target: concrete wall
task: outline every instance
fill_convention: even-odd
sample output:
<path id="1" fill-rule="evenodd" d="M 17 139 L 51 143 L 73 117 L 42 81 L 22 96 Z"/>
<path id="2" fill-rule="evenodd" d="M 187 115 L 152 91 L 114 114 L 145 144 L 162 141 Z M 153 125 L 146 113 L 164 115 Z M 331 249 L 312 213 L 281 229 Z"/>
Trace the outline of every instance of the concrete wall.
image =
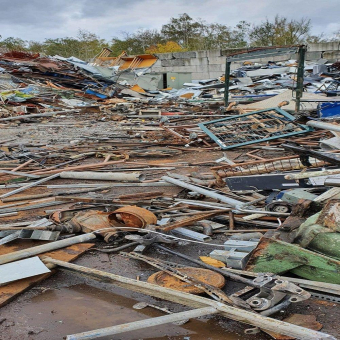
<path id="1" fill-rule="evenodd" d="M 161 73 L 177 72 L 178 73 L 191 73 L 193 80 L 214 78 L 222 75 L 224 71 L 225 56 L 223 57 L 220 50 L 212 50 L 210 51 L 196 51 L 172 53 L 160 54 L 157 55 L 159 59 L 152 67 L 152 72 Z"/>
<path id="2" fill-rule="evenodd" d="M 329 60 L 330 61 L 336 61 L 340 59 L 340 41 L 336 42 L 330 42 L 324 43 L 310 44 L 308 45 L 307 54 L 308 57 L 313 59 L 314 56 L 317 56 L 321 54 L 324 58 Z"/>
<path id="3" fill-rule="evenodd" d="M 192 80 L 216 78 L 224 74 L 226 55 L 243 50 L 241 49 L 231 49 L 227 50 L 220 50 L 198 51 L 182 52 L 159 54 L 157 55 L 159 59 L 152 67 L 152 72 L 158 73 L 181 72 L 192 74 Z M 340 42 L 332 42 L 330 43 L 310 44 L 307 49 L 306 60 L 316 60 L 322 57 L 332 62 L 340 59 Z M 286 55 L 257 59 L 252 59 L 253 62 L 266 63 L 269 61 L 285 61 L 291 59 L 297 59 L 297 54 L 288 54 Z M 234 62 L 231 65 L 232 70 L 239 67 L 243 64 Z"/>

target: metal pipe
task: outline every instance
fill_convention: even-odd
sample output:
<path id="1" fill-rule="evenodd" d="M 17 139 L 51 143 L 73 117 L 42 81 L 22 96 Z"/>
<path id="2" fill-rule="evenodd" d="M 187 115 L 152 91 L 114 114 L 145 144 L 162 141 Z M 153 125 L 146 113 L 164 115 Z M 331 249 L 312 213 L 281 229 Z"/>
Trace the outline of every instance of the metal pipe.
<path id="1" fill-rule="evenodd" d="M 104 172 L 97 172 L 87 171 L 79 172 L 65 171 L 60 173 L 60 178 L 73 179 L 94 180 L 117 181 L 125 181 L 132 182 L 141 181 L 145 180 L 145 175 L 138 173 L 108 172 L 102 173 Z"/>
<path id="2" fill-rule="evenodd" d="M 27 173 L 26 173 L 15 171 L 0 170 L 0 173 L 7 174 L 15 176 L 19 176 L 24 177 L 32 178 L 36 179 L 41 177 L 40 176 Z"/>
<path id="3" fill-rule="evenodd" d="M 59 174 L 54 174 L 50 176 L 37 181 L 33 183 L 31 183 L 27 185 L 17 189 L 4 194 L 0 196 L 0 199 L 11 196 L 18 193 L 30 188 L 36 186 L 40 184 L 48 181 L 57 177 L 59 177 Z"/>
<path id="4" fill-rule="evenodd" d="M 25 211 L 29 210 L 38 209 L 46 207 L 54 206 L 58 205 L 62 205 L 67 204 L 67 202 L 61 201 L 50 201 L 48 202 L 35 204 L 23 207 L 13 208 L 4 209 L 0 210 L 1 213 L 10 213 L 14 212 Z"/>
<path id="5" fill-rule="evenodd" d="M 213 307 L 204 307 L 196 309 L 172 314 L 158 317 L 150 318 L 145 320 L 141 320 L 109 327 L 94 330 L 71 335 L 67 335 L 66 340 L 72 340 L 95 339 L 101 337 L 114 335 L 119 334 L 126 332 L 133 331 L 166 324 L 198 317 L 219 313 L 219 311 Z"/>
<path id="6" fill-rule="evenodd" d="M 288 216 L 291 214 L 286 214 L 273 212 L 269 211 L 265 211 L 246 209 L 241 209 L 245 202 L 239 201 L 234 199 L 217 193 L 213 191 L 191 184 L 166 176 L 163 176 L 161 179 L 165 181 L 193 191 L 201 194 L 215 199 L 227 204 L 232 207 L 236 209 L 235 212 L 250 213 L 260 213 L 265 215 L 282 216 Z"/>
<path id="7" fill-rule="evenodd" d="M 74 244 L 86 242 L 95 239 L 96 235 L 92 233 L 83 234 L 78 236 L 72 237 L 62 240 L 57 241 L 50 243 L 14 252 L 8 254 L 0 255 L 0 265 L 3 264 L 23 259 L 27 258 L 47 252 L 66 247 Z"/>
<path id="8" fill-rule="evenodd" d="M 228 106 L 229 96 L 229 92 L 230 76 L 231 62 L 227 60 L 229 59 L 227 58 L 226 57 L 225 75 L 225 79 L 224 96 L 224 106 L 226 107 Z"/>
<path id="9" fill-rule="evenodd" d="M 327 186 L 340 187 L 340 178 L 327 178 L 324 183 L 325 186 Z"/>
<path id="10" fill-rule="evenodd" d="M 296 92 L 296 99 L 295 112 L 299 112 L 300 108 L 300 100 L 302 97 L 303 91 L 304 71 L 304 65 L 305 59 L 306 47 L 304 46 L 300 46 L 298 50 L 298 64 L 297 73 Z"/>
<path id="11" fill-rule="evenodd" d="M 340 125 L 336 125 L 334 124 L 321 122 L 315 121 L 308 121 L 306 124 L 306 125 L 317 128 L 331 131 L 340 132 Z"/>
<path id="12" fill-rule="evenodd" d="M 213 190 L 208 190 L 201 187 L 178 180 L 167 176 L 163 176 L 161 179 L 165 181 L 179 186 L 187 189 L 201 194 L 209 197 L 214 198 L 235 208 L 245 203 L 225 196 L 212 191 Z"/>

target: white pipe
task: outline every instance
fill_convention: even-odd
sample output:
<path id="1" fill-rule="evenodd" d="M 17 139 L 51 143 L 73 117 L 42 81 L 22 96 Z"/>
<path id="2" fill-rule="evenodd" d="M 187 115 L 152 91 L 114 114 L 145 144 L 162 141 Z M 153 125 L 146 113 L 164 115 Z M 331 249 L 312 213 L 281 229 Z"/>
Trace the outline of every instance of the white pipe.
<path id="1" fill-rule="evenodd" d="M 248 213 L 258 213 L 266 215 L 281 216 L 288 216 L 291 214 L 285 213 L 278 213 L 270 211 L 264 211 L 247 209 L 243 209 L 244 202 L 239 201 L 234 199 L 217 193 L 211 190 L 205 189 L 199 186 L 193 185 L 164 175 L 161 179 L 165 181 L 193 191 L 208 197 L 210 197 L 220 201 L 234 208 L 235 208 L 235 212 Z"/>
<path id="2" fill-rule="evenodd" d="M 92 233 L 83 234 L 78 236 L 72 237 L 65 239 L 30 248 L 18 251 L 13 252 L 8 254 L 0 255 L 0 265 L 3 264 L 23 259 L 27 258 L 47 252 L 66 247 L 75 244 L 89 241 L 95 239 L 97 236 Z"/>
<path id="3" fill-rule="evenodd" d="M 219 313 L 219 311 L 213 307 L 204 307 L 196 309 L 183 312 L 176 313 L 169 315 L 151 318 L 145 320 L 141 320 L 100 329 L 85 332 L 71 335 L 67 335 L 66 340 L 74 340 L 95 339 L 100 337 L 109 336 L 120 334 L 125 332 L 134 331 L 147 328 L 175 322 L 204 316 Z"/>
<path id="4" fill-rule="evenodd" d="M 0 196 L 0 199 L 11 196 L 18 193 L 35 186 L 53 179 L 59 177 L 59 172 L 58 174 L 54 174 L 48 177 L 46 177 L 37 181 L 26 185 L 17 189 L 4 194 Z"/>
<path id="5" fill-rule="evenodd" d="M 145 179 L 145 175 L 136 172 L 134 173 L 102 172 L 82 171 L 84 172 L 65 171 L 60 173 L 60 178 L 73 179 L 93 180 L 116 181 L 124 181 L 133 182 L 142 181 Z"/>
<path id="6" fill-rule="evenodd" d="M 306 124 L 306 125 L 317 128 L 322 129 L 338 132 L 340 132 L 340 125 L 336 125 L 334 124 L 321 122 L 315 121 L 308 121 Z"/>

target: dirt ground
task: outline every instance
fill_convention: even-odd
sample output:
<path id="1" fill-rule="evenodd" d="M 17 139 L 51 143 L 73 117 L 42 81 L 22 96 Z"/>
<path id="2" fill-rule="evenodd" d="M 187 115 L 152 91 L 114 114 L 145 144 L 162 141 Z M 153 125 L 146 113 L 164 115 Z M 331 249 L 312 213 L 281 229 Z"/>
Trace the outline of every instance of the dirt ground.
<path id="1" fill-rule="evenodd" d="M 67 335 L 163 315 L 165 314 L 150 307 L 139 310 L 132 308 L 139 300 L 168 308 L 174 312 L 187 310 L 182 306 L 118 288 L 111 284 L 101 282 L 59 269 L 58 272 L 18 297 L 0 309 L 0 340 L 7 340 L 53 340 L 62 339 Z M 15 139 L 13 143 L 40 145 L 66 144 L 82 138 L 106 138 L 111 136 L 126 135 L 125 131 L 114 122 L 99 121 L 89 118 L 76 121 L 65 117 L 59 117 L 40 123 L 26 123 L 1 129 L 0 140 Z M 206 339 L 215 340 L 225 339 L 229 340 L 250 339 L 264 340 L 273 338 L 263 332 L 255 335 L 245 335 L 244 330 L 250 327 L 219 316 L 211 316 L 192 320 L 181 326 L 171 324 L 123 334 L 116 337 L 105 337 L 101 339 L 157 339 L 190 340 Z M 105 254 L 91 249 L 73 263 L 97 269 L 144 281 L 157 270 L 139 261 L 125 258 L 117 254 Z M 294 313 L 315 315 L 323 327 L 322 331 L 337 337 L 340 332 L 339 318 L 340 318 L 339 304 L 312 298 L 304 302 L 293 304 L 284 311 L 277 314 L 277 318 L 281 319 Z M 176 188 L 164 187 L 160 188 L 154 187 L 141 188 L 129 187 L 120 187 L 101 194 L 91 194 L 91 197 L 109 198 L 125 194 L 137 194 L 146 191 L 164 191 L 164 195 L 170 197 L 180 191 Z M 212 151 L 184 153 L 170 159 L 171 161 L 200 162 L 217 159 L 223 156 L 222 151 Z M 202 255 L 206 255 L 215 248 L 190 244 L 173 246 L 175 250 L 197 258 Z M 32 211 L 25 211 L 16 216 L 1 219 L 1 224 L 21 220 L 34 219 L 40 214 L 44 214 L 44 209 Z M 163 253 L 151 247 L 145 255 L 193 266 L 182 259 Z M 175 173 L 209 172 L 209 167 L 192 166 L 175 169 Z M 240 290 L 244 285 L 228 280 L 223 290 L 229 294 Z M 147 179 L 159 178 L 167 171 L 147 171 Z M 222 244 L 227 237 L 224 235 L 213 236 L 213 243 Z M 36 188 L 25 192 L 25 194 L 42 193 L 42 188 Z M 57 179 L 52 184 L 72 183 L 72 181 Z M 126 129 L 138 133 L 138 126 L 126 126 Z M 240 153 L 227 153 L 232 158 Z M 103 242 L 98 242 L 97 247 L 103 246 Z M 142 158 L 137 161 L 152 160 Z M 0 193 L 7 191 L 2 189 Z"/>

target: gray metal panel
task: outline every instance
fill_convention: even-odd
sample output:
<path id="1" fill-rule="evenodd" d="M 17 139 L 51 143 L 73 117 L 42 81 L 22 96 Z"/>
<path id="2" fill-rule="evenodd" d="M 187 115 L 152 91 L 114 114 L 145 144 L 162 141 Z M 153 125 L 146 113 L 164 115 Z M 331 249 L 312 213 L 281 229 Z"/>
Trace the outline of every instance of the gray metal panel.
<path id="1" fill-rule="evenodd" d="M 0 265 L 0 285 L 3 285 L 7 283 L 25 278 L 34 276 L 50 272 L 50 271 L 43 263 L 38 256 L 26 259 L 6 264 Z"/>
<path id="2" fill-rule="evenodd" d="M 167 83 L 168 87 L 171 87 L 176 89 L 180 89 L 182 88 L 184 83 L 189 83 L 192 81 L 192 77 L 191 73 L 182 73 L 168 72 L 167 75 Z"/>
<path id="3" fill-rule="evenodd" d="M 246 52 L 231 56 L 227 56 L 227 61 L 230 62 L 243 61 L 253 59 L 263 58 L 267 58 L 271 56 L 277 56 L 286 54 L 290 54 L 297 53 L 298 47 L 285 47 L 287 48 L 281 47 L 283 48 L 264 49 Z"/>
<path id="4" fill-rule="evenodd" d="M 60 231 L 37 230 L 26 230 L 22 229 L 20 233 L 19 238 L 24 239 L 33 239 L 37 240 L 54 241 L 58 239 L 60 232 Z"/>

